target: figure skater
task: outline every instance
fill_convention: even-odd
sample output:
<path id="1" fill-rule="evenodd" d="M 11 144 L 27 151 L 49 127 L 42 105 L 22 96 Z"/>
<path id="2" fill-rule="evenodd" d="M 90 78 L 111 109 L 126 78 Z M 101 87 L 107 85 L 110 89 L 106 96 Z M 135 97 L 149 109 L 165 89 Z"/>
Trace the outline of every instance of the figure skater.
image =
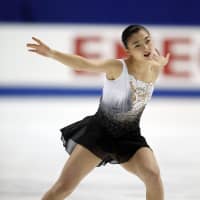
<path id="1" fill-rule="evenodd" d="M 147 103 L 151 98 L 155 82 L 162 69 L 167 63 L 169 59 L 169 54 L 162 56 L 154 46 L 150 33 L 145 26 L 137 25 L 130 25 L 123 30 L 122 35 L 122 41 L 128 57 L 121 59 L 92 60 L 76 55 L 66 54 L 52 49 L 45 44 L 39 39 L 32 37 L 35 43 L 28 43 L 29 51 L 54 59 L 70 67 L 75 70 L 80 70 L 92 72 L 100 72 L 105 73 L 105 80 L 98 110 L 94 115 L 88 116 L 81 120 L 60 129 L 61 133 L 61 139 L 66 150 L 70 155 L 64 166 L 60 175 L 53 186 L 43 195 L 42 200 L 62 200 L 71 194 L 83 178 L 93 169 L 108 163 L 113 164 L 119 164 L 129 172 L 137 176 L 143 181 L 146 188 L 146 200 L 164 200 L 164 191 L 159 167 L 152 149 L 141 134 L 140 129 L 140 118 Z"/>

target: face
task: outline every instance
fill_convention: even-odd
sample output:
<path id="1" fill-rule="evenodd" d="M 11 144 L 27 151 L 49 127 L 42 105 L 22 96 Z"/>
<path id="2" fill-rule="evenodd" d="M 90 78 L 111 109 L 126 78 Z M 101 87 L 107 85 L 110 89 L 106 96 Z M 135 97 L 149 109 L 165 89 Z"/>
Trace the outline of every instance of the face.
<path id="1" fill-rule="evenodd" d="M 154 52 L 154 45 L 151 38 L 150 34 L 148 33 L 144 30 L 140 30 L 139 32 L 133 34 L 128 40 L 127 44 L 128 48 L 126 50 L 129 57 L 133 57 L 136 61 L 146 60 L 150 59 Z"/>

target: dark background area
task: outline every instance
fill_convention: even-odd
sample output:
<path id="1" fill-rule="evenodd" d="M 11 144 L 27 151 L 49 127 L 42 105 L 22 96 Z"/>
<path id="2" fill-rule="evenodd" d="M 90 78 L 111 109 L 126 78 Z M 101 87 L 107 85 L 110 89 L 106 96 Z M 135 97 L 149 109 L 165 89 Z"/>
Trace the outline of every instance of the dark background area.
<path id="1" fill-rule="evenodd" d="M 200 0 L 175 0 L 161 1 L 163 0 L 146 1 L 124 0 L 125 1 L 107 0 L 53 0 L 8 0 L 4 1 L 1 1 L 0 10 L 0 22 L 30 22 L 65 23 L 105 23 L 120 24 L 127 23 L 125 24 L 134 23 L 154 24 L 169 25 L 200 25 L 200 16 L 199 12 L 200 4 Z"/>

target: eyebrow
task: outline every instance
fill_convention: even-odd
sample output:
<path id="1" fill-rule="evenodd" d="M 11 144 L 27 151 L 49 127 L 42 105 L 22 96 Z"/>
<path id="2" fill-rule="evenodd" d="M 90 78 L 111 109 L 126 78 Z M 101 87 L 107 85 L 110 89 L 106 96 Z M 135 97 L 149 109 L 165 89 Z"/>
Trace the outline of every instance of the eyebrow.
<path id="1" fill-rule="evenodd" d="M 140 43 L 138 42 L 142 40 L 140 40 L 134 42 L 131 44 L 135 44 Z M 144 40 L 150 37 L 148 34 L 144 39 Z"/>

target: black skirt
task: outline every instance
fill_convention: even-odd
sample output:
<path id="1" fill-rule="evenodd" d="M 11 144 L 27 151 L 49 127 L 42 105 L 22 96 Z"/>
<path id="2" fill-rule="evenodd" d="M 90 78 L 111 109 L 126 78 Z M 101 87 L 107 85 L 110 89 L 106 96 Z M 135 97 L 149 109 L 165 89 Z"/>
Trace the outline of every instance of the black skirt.
<path id="1" fill-rule="evenodd" d="M 128 161 L 135 153 L 139 148 L 144 147 L 151 147 L 147 143 L 145 139 L 140 133 L 140 128 L 134 124 L 134 126 L 128 126 L 124 124 L 117 123 L 97 113 L 94 115 L 85 117 L 85 118 L 79 121 L 60 129 L 61 133 L 61 139 L 66 151 L 71 154 L 76 145 L 79 144 L 83 146 L 89 150 L 97 156 L 102 160 L 97 166 L 97 167 L 108 164 L 106 163 L 117 164 L 122 163 Z"/>

